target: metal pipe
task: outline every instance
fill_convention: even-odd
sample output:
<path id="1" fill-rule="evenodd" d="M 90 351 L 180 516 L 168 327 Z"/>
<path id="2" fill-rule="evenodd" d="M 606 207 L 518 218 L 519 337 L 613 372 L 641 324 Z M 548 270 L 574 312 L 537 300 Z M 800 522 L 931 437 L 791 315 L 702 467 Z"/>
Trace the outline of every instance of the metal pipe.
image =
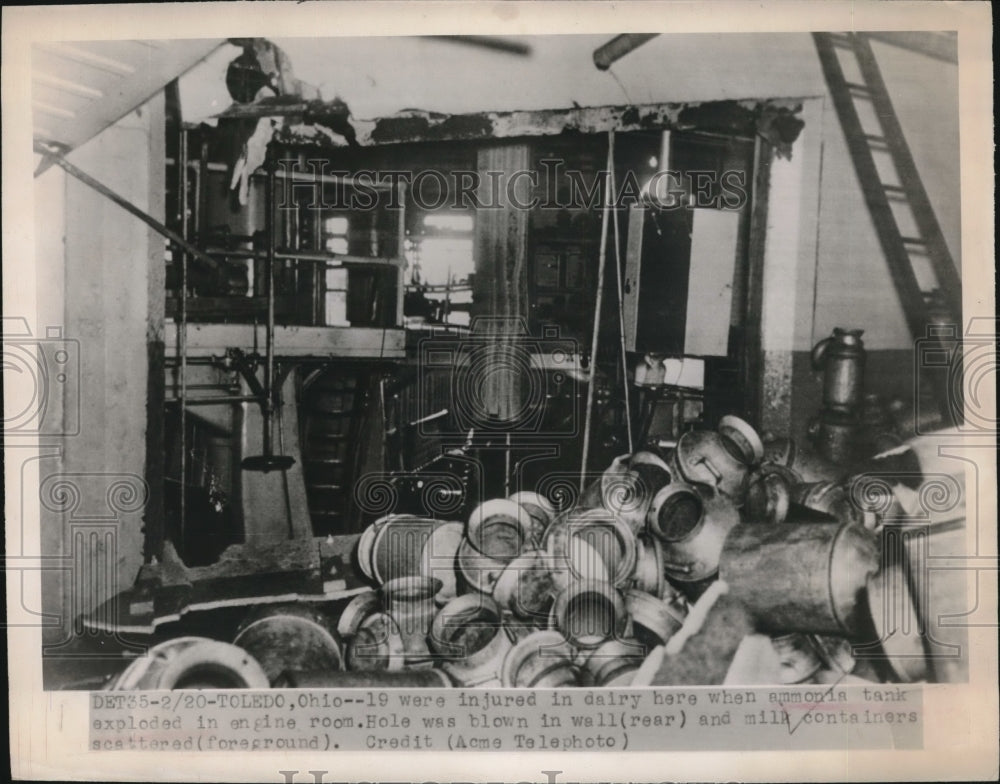
<path id="1" fill-rule="evenodd" d="M 179 371 L 180 393 L 180 406 L 179 415 L 180 423 L 179 518 L 180 541 L 179 546 L 183 547 L 186 529 L 186 462 L 187 458 L 186 427 L 186 402 L 187 398 L 186 377 L 187 355 L 187 299 L 188 271 L 187 254 L 182 247 L 180 253 L 181 271 L 180 320 L 177 326 L 180 361 Z M 179 156 L 181 160 L 180 172 L 183 187 L 179 195 L 182 215 L 182 231 L 187 232 L 187 196 L 186 177 L 188 152 L 186 131 L 181 131 Z"/>
<path id="2" fill-rule="evenodd" d="M 274 361 L 275 277 L 275 253 L 276 209 L 274 189 L 276 181 L 275 174 L 275 162 L 270 160 L 268 168 L 266 206 L 267 204 L 268 239 L 265 274 L 267 281 L 267 318 L 265 344 L 265 368 L 263 404 L 262 409 L 264 422 L 263 443 L 263 455 L 270 458 L 272 452 L 273 385 Z"/>
<path id="3" fill-rule="evenodd" d="M 617 290 L 620 354 L 623 375 L 622 380 L 624 392 L 625 416 L 628 448 L 629 454 L 634 451 L 632 431 L 632 420 L 627 367 L 625 333 L 622 273 L 620 255 L 620 242 L 618 212 L 616 208 L 612 212 L 615 249 L 615 278 Z M 616 184 L 615 173 L 613 165 L 609 172 L 612 195 L 612 203 L 616 203 Z"/>
<path id="4" fill-rule="evenodd" d="M 591 434 L 595 388 L 595 382 L 601 308 L 603 299 L 603 284 L 606 261 L 606 248 L 610 207 L 610 187 L 605 186 L 605 201 L 602 218 L 597 289 L 592 334 L 586 411 L 580 475 L 580 494 L 585 491 L 586 476 Z M 614 131 L 608 131 L 608 148 L 607 171 L 612 170 L 614 158 Z"/>
<path id="5" fill-rule="evenodd" d="M 183 395 L 173 398 L 167 398 L 164 402 L 169 405 L 179 404 L 183 402 L 185 407 L 190 406 L 231 404 L 235 404 L 249 402 L 259 402 L 259 397 L 251 395 L 224 395 L 209 397 L 187 398 Z"/>
<path id="6" fill-rule="evenodd" d="M 214 272 L 218 272 L 218 262 L 169 228 L 100 182 L 67 161 L 62 156 L 36 141 L 34 146 L 35 152 L 46 156 L 66 172 L 106 197 L 177 245 L 189 254 L 208 265 Z"/>
<path id="7" fill-rule="evenodd" d="M 596 67 L 600 70 L 608 70 L 612 64 L 643 44 L 659 34 L 623 34 L 615 37 L 594 51 L 593 60 Z"/>

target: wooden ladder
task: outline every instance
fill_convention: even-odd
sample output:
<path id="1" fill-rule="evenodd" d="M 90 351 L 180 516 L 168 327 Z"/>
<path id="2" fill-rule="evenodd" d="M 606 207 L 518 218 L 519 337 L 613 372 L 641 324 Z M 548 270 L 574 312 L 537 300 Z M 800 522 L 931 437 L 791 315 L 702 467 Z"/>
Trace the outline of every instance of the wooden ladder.
<path id="1" fill-rule="evenodd" d="M 961 279 L 926 192 L 891 101 L 868 36 L 863 33 L 813 33 L 819 59 L 875 229 L 913 339 L 961 338 L 962 300 Z M 961 401 L 953 399 L 958 390 L 941 387 L 934 394 L 951 396 L 950 402 L 940 399 L 942 413 L 960 411 Z"/>

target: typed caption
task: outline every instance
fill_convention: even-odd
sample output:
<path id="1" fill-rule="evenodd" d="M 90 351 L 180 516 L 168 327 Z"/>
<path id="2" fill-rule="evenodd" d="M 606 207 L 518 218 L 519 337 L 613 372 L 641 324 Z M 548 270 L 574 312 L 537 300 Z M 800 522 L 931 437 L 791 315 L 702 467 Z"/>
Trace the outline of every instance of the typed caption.
<path id="1" fill-rule="evenodd" d="M 596 751 L 712 750 L 920 749 L 923 745 L 923 693 L 920 685 L 798 686 L 735 688 L 555 690 L 464 690 L 460 689 L 207 691 L 94 692 L 90 696 L 90 750 L 97 751 Z"/>

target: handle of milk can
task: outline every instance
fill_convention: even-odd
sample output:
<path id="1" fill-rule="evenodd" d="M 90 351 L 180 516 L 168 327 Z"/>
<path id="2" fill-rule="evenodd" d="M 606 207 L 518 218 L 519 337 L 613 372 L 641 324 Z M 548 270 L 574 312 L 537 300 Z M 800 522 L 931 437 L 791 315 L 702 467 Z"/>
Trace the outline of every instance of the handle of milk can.
<path id="1" fill-rule="evenodd" d="M 813 348 L 811 354 L 811 361 L 812 365 L 815 370 L 822 370 L 826 352 L 833 339 L 832 335 L 817 343 Z"/>

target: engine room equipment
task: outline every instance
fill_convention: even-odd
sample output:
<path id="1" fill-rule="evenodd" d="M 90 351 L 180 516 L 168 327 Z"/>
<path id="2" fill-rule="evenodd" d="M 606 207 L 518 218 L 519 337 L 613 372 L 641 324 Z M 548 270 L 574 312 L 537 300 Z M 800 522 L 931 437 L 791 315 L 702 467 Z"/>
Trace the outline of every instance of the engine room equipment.
<path id="1" fill-rule="evenodd" d="M 271 685 L 268 676 L 257 661 L 246 651 L 234 645 L 202 637 L 178 637 L 155 646 L 144 656 L 134 661 L 108 686 L 108 690 L 163 690 L 213 688 L 217 689 L 230 688 L 266 689 Z"/>
<path id="2" fill-rule="evenodd" d="M 265 162 L 267 174 L 266 206 L 267 222 L 267 245 L 265 261 L 265 271 L 267 308 L 264 379 L 260 396 L 260 402 L 263 424 L 263 454 L 244 457 L 242 464 L 243 470 L 269 472 L 274 470 L 287 471 L 296 462 L 292 456 L 274 454 L 273 448 L 273 434 L 275 412 L 278 405 L 276 395 L 281 386 L 275 383 L 275 360 L 274 343 L 275 321 L 275 275 L 276 231 L 277 221 L 275 191 L 277 162 L 269 152 Z"/>

